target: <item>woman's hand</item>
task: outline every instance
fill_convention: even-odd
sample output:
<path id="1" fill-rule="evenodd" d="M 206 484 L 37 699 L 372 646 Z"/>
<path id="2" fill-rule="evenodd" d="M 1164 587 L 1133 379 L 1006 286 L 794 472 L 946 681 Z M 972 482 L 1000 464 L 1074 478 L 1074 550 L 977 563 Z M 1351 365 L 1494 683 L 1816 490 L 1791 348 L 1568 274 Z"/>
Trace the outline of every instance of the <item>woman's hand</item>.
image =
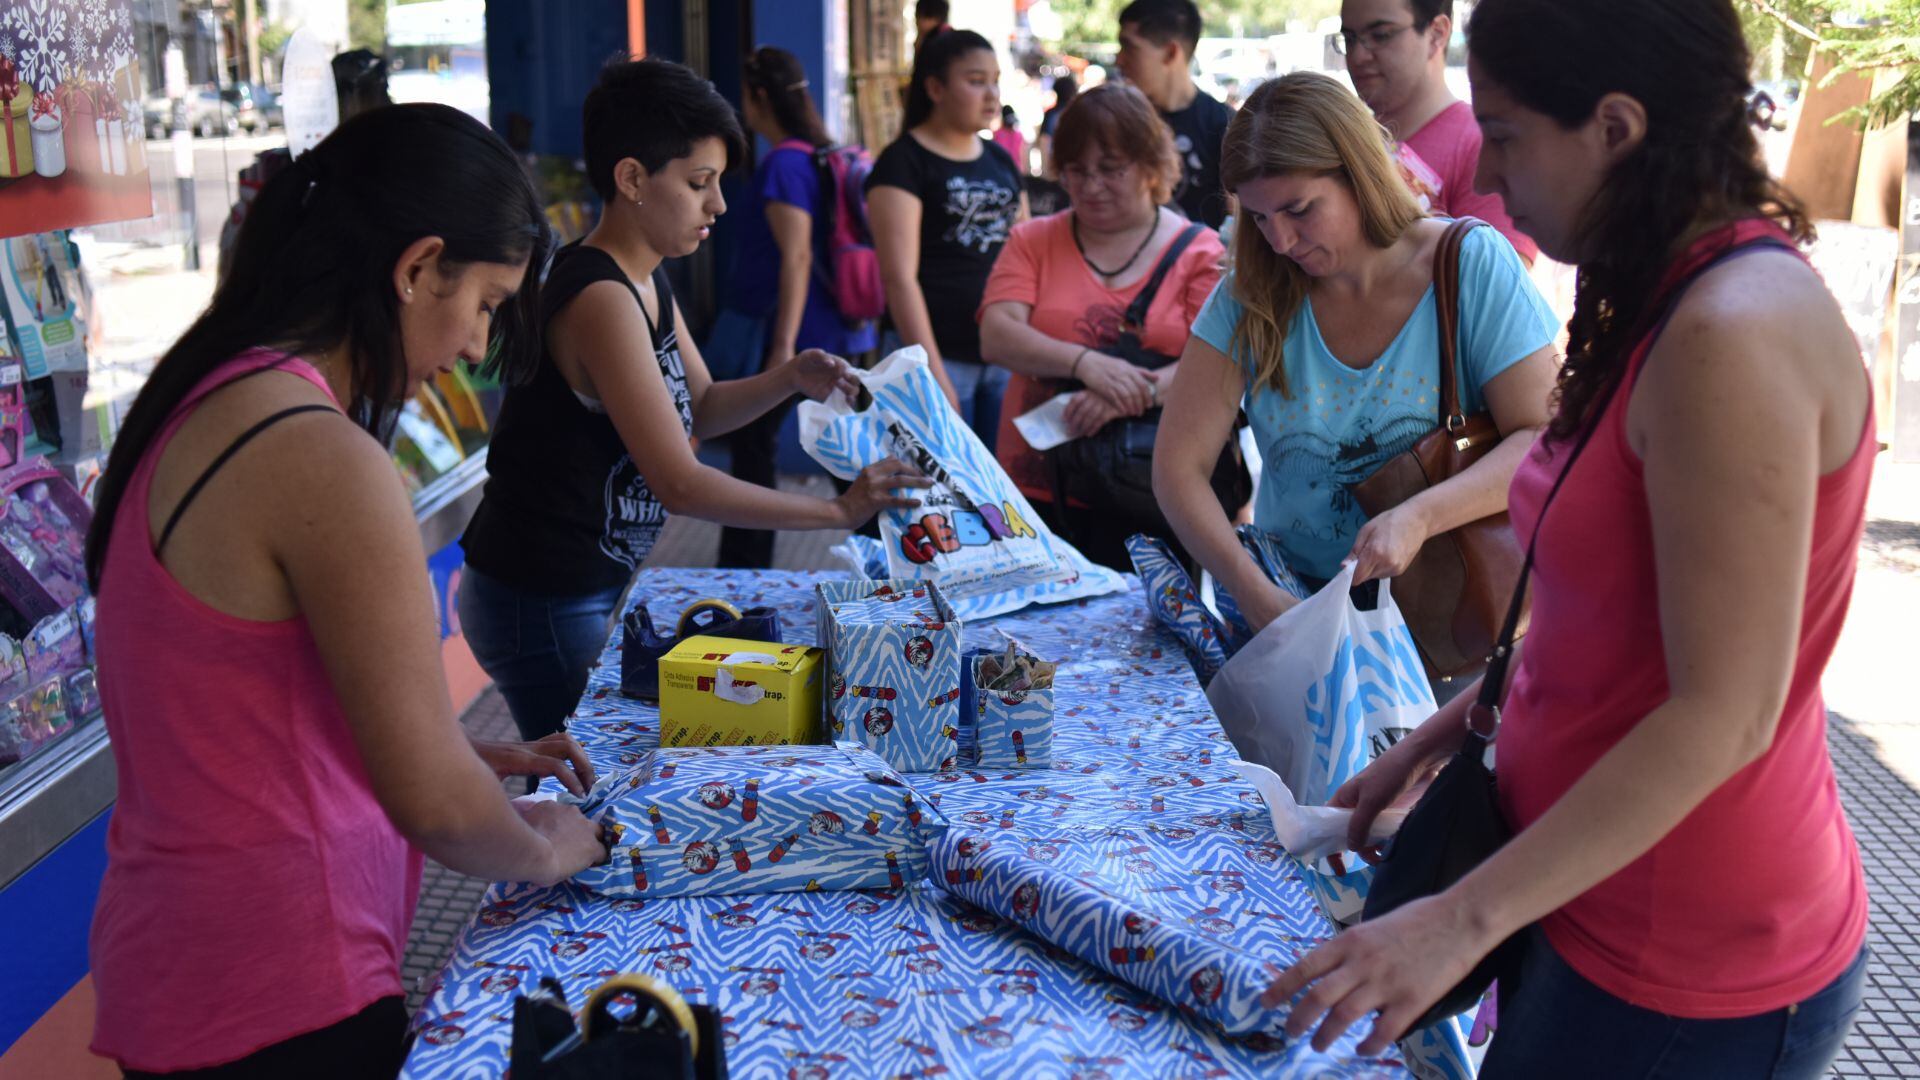
<path id="1" fill-rule="evenodd" d="M 1236 593 L 1234 599 L 1250 630 L 1256 635 L 1301 601 L 1269 581 L 1263 581 L 1261 589 L 1251 596 L 1241 597 Z"/>
<path id="2" fill-rule="evenodd" d="M 893 492 L 900 488 L 929 488 L 933 482 L 896 458 L 889 457 L 864 469 L 845 493 L 841 494 L 834 502 L 842 510 L 844 527 L 850 529 L 858 528 L 884 509 L 910 509 L 920 505 L 920 500 L 909 495 L 898 495 Z"/>
<path id="3" fill-rule="evenodd" d="M 1158 389 L 1148 372 L 1124 360 L 1095 351 L 1088 350 L 1080 358 L 1073 374 L 1087 388 L 1104 399 L 1119 415 L 1139 416 L 1158 402 Z"/>
<path id="4" fill-rule="evenodd" d="M 592 766 L 579 743 L 567 732 L 558 732 L 533 742 L 498 742 L 470 740 L 474 749 L 500 779 L 518 776 L 553 777 L 572 795 L 583 796 L 594 782 L 595 774 Z"/>
<path id="5" fill-rule="evenodd" d="M 1347 839 L 1348 846 L 1369 863 L 1378 863 L 1382 857 L 1379 848 L 1368 843 L 1371 828 L 1380 813 L 1396 806 L 1410 806 L 1418 800 L 1451 753 L 1450 749 L 1430 750 L 1411 734 L 1400 740 L 1336 790 L 1326 805 L 1352 810 Z"/>
<path id="6" fill-rule="evenodd" d="M 1070 436 L 1075 439 L 1083 438 L 1097 433 L 1109 423 L 1125 415 L 1097 394 L 1089 391 L 1081 391 L 1072 397 L 1064 410 L 1062 420 Z"/>
<path id="7" fill-rule="evenodd" d="M 837 390 L 846 395 L 850 400 L 856 396 L 860 385 L 851 365 L 843 359 L 818 349 L 808 349 L 786 362 L 785 369 L 796 391 L 815 401 L 823 401 Z"/>
<path id="8" fill-rule="evenodd" d="M 1424 513 L 1411 501 L 1386 511 L 1368 521 L 1358 533 L 1346 560 L 1356 564 L 1354 584 L 1380 578 L 1392 578 L 1404 572 L 1431 535 L 1430 526 Z"/>
<path id="9" fill-rule="evenodd" d="M 1383 1054 L 1438 999 L 1465 977 L 1495 945 L 1468 911 L 1448 893 L 1413 901 L 1386 915 L 1348 929 L 1299 960 L 1270 985 L 1260 1000 L 1266 1008 L 1278 1007 L 1304 988 L 1312 987 L 1294 1004 L 1284 1030 L 1295 1039 L 1318 1025 L 1311 1044 L 1322 1053 L 1357 1021 L 1377 1011 L 1372 1031 L 1356 1048 L 1362 1057 Z"/>
<path id="10" fill-rule="evenodd" d="M 552 856 L 548 870 L 533 883 L 544 886 L 555 886 L 590 867 L 608 860 L 608 850 L 600 826 L 586 818 L 577 807 L 550 800 L 514 804 L 523 820 L 551 845 Z"/>

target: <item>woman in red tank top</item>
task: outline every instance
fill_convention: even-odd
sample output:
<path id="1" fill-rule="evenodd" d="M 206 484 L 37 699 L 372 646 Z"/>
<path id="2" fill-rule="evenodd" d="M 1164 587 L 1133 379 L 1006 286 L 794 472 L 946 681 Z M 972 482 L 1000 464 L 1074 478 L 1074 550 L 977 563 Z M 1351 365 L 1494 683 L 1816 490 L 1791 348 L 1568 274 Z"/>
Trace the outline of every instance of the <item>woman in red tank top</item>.
<path id="1" fill-rule="evenodd" d="M 231 1078 L 392 1077 L 402 1063 L 406 1020 L 400 970 L 424 854 L 474 877 L 556 883 L 603 857 L 596 828 L 575 809 L 548 802 L 517 813 L 498 783 L 505 774 L 553 775 L 576 792 L 593 778 L 581 749 L 563 734 L 537 744 L 471 744 L 449 701 L 417 524 L 381 439 L 403 399 L 431 372 L 488 357 L 509 379 L 525 375 L 537 285 L 527 275 L 548 246 L 542 210 L 514 155 L 477 121 L 442 105 L 397 105 L 354 117 L 264 186 L 240 231 L 229 271 L 205 312 L 162 359 L 130 411 L 101 483 L 86 565 L 98 598 L 99 681 L 119 775 L 106 868 L 89 944 L 98 1009 L 93 1049 L 133 1076 L 202 1074 Z"/>
<path id="2" fill-rule="evenodd" d="M 1498 748 L 1498 798 L 1515 838 L 1452 888 L 1353 929 L 1294 965 L 1267 993 L 1274 1005 L 1300 992 L 1287 1027 L 1324 1045 L 1367 1014 L 1378 1013 L 1361 1053 L 1380 1052 L 1500 942 L 1523 933 L 1526 958 L 1501 988 L 1500 1021 L 1482 1077 L 1820 1077 L 1838 1052 L 1862 1000 L 1867 901 L 1857 848 L 1841 807 L 1826 743 L 1820 679 L 1847 611 L 1875 444 L 1868 384 L 1842 312 L 1794 246 L 1812 234 L 1800 205 L 1765 172 L 1745 112 L 1749 58 L 1732 0 L 1480 0 L 1468 31 L 1474 107 L 1485 136 L 1477 177 L 1551 257 L 1581 266 L 1580 288 L 1554 422 L 1512 481 L 1512 519 L 1523 540 L 1538 532 L 1532 623 L 1507 686 Z M 1383 807 L 1404 798 L 1461 744 L 1470 690 L 1375 762 L 1333 799 L 1352 808 L 1357 839 Z"/>

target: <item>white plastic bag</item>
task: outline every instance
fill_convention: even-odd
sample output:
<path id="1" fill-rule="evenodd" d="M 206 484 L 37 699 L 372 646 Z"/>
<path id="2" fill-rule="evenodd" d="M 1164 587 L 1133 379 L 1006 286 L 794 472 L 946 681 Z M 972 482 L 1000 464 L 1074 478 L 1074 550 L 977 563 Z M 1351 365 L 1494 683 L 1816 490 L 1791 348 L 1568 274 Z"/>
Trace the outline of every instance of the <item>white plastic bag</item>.
<path id="1" fill-rule="evenodd" d="M 883 510 L 878 521 L 889 577 L 936 580 L 962 620 L 1009 613 L 1031 604 L 1058 602 L 1125 590 L 1124 576 L 1093 564 L 1052 533 L 974 433 L 948 403 L 927 366 L 924 351 L 915 345 L 894 353 L 873 370 L 856 373 L 873 399 L 869 407 L 859 410 L 838 391 L 823 403 L 805 402 L 799 408 L 801 445 L 812 457 L 840 479 L 851 480 L 864 468 L 892 455 L 934 479 L 933 487 L 915 492 L 923 504 L 911 510 Z"/>
<path id="2" fill-rule="evenodd" d="M 1437 707 L 1412 638 L 1384 580 L 1379 583 L 1377 606 L 1371 611 L 1359 611 L 1350 598 L 1354 568 L 1348 564 L 1328 585 L 1272 622 L 1224 664 L 1206 692 L 1226 732 L 1243 758 L 1272 768 L 1302 805 L 1324 805 L 1338 787 L 1394 742 L 1432 715 Z"/>

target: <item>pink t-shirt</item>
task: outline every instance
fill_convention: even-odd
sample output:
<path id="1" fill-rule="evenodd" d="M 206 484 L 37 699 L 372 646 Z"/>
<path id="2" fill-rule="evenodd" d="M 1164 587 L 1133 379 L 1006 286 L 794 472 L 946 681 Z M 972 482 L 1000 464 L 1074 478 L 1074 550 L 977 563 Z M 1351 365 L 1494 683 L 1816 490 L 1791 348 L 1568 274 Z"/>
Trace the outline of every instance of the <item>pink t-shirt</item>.
<path id="1" fill-rule="evenodd" d="M 400 965 L 418 891 L 421 862 L 375 801 L 365 768 L 305 620 L 251 621 L 212 609 L 178 583 L 155 556 L 147 509 L 154 466 L 175 431 L 205 395 L 248 371 L 275 364 L 327 389 L 319 373 L 298 358 L 257 349 L 215 369 L 175 412 L 132 475 L 115 520 L 98 596 L 98 680 L 118 771 L 118 796 L 108 831 L 108 861 L 89 940 L 98 1016 L 91 1049 L 128 1069 L 170 1071 L 218 1065 L 352 1016 L 381 998 L 401 994 Z"/>
<path id="2" fill-rule="evenodd" d="M 1011 301 L 1031 306 L 1030 326 L 1049 337 L 1096 348 L 1111 346 L 1118 336 L 1124 311 L 1145 286 L 1166 247 L 1141 253 L 1147 272 L 1136 282 L 1122 289 L 1110 289 L 1088 269 L 1073 240 L 1071 209 L 1015 226 L 995 263 L 980 308 Z M 1148 311 L 1142 344 L 1151 351 L 1177 357 L 1184 349 L 1191 327 L 1220 276 L 1224 248 L 1215 230 L 1203 229 L 1184 250 L 1160 286 Z M 1027 444 L 1012 421 L 1071 386 L 1063 380 L 1040 380 L 1014 372 L 1003 400 L 997 455 L 1009 475 L 1029 499 L 1052 502 L 1052 487 L 1043 457 Z"/>
<path id="3" fill-rule="evenodd" d="M 1529 264 L 1539 255 L 1538 245 L 1516 228 L 1499 195 L 1483 195 L 1475 191 L 1474 186 L 1483 137 L 1468 103 L 1456 101 L 1403 141 L 1437 174 L 1442 184 L 1434 210 L 1449 217 L 1471 216 L 1484 220 L 1501 232 Z"/>
<path id="4" fill-rule="evenodd" d="M 1804 1000 L 1836 979 L 1856 957 L 1864 939 L 1868 902 L 1858 850 L 1842 809 L 1828 749 L 1820 680 L 1848 610 L 1875 446 L 1873 419 L 1869 414 L 1850 462 L 1819 480 L 1799 644 L 1788 694 L 1770 750 L 1716 789 L 1648 852 L 1541 921 L 1550 943 L 1582 977 L 1634 1005 L 1675 1016 L 1710 1019 L 1758 1015 Z M 1498 745 L 1498 790 L 1507 818 L 1517 831 L 1540 819 L 1595 762 L 1669 696 L 1651 522 L 1641 462 L 1627 441 L 1625 397 L 1614 402 L 1545 515 L 1534 573 L 1532 621 L 1506 703 Z M 1568 448 L 1542 438 L 1514 475 L 1509 505 L 1517 535 L 1529 538 Z M 1669 284 L 1727 245 L 1759 235 L 1786 236 L 1770 222 L 1751 221 L 1704 236 L 1669 274 Z M 1651 341 L 1640 344 L 1628 368 L 1630 380 L 1648 353 Z"/>
<path id="5" fill-rule="evenodd" d="M 1028 169 L 1027 144 L 1023 135 L 1017 130 L 1003 126 L 995 129 L 992 134 L 992 141 L 1008 152 L 1023 175 Z"/>

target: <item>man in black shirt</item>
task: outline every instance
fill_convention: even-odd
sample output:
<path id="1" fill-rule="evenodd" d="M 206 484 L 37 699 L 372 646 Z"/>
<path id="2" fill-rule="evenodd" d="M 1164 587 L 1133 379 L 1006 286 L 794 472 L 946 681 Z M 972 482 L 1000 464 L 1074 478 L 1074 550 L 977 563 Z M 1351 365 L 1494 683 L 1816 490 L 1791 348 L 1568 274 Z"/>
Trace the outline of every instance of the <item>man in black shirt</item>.
<path id="1" fill-rule="evenodd" d="M 1189 218 L 1219 228 L 1229 209 L 1220 176 L 1221 144 L 1233 111 L 1197 86 L 1190 72 L 1202 27 L 1200 12 L 1191 0 L 1135 0 L 1120 12 L 1118 67 L 1126 80 L 1136 86 L 1158 109 L 1174 133 L 1176 148 L 1182 156 L 1182 177 L 1173 201 Z"/>

